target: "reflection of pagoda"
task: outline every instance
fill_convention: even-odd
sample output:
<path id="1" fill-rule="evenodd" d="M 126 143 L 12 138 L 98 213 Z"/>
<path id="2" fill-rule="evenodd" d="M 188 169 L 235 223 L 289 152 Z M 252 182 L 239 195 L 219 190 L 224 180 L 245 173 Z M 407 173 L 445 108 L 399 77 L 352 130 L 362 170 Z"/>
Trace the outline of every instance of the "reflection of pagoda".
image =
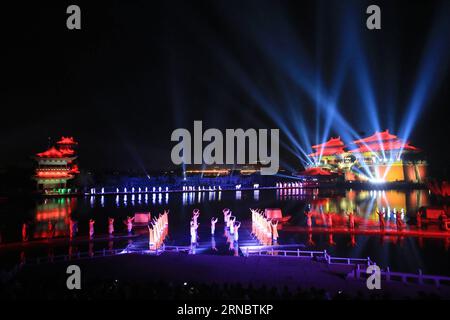
<path id="1" fill-rule="evenodd" d="M 37 154 L 34 158 L 37 161 L 38 165 L 35 172 L 34 178 L 37 182 L 37 189 L 46 193 L 66 193 L 67 181 L 74 178 L 77 173 L 79 173 L 77 165 L 73 163 L 76 158 L 74 147 L 78 144 L 72 137 L 62 137 L 57 143 L 57 147 L 53 147 L 43 152 Z"/>
<path id="2" fill-rule="evenodd" d="M 376 133 L 368 137 L 353 141 L 357 148 L 348 151 L 344 151 L 345 145 L 339 138 L 333 138 L 323 144 L 312 146 L 315 152 L 309 155 L 315 167 L 323 168 L 335 172 L 343 172 L 345 176 L 345 180 L 370 180 L 374 182 L 404 181 L 413 182 L 423 182 L 426 178 L 426 164 L 424 161 L 410 160 L 405 160 L 405 155 L 418 153 L 420 150 L 385 130 L 386 131 Z"/>
<path id="3" fill-rule="evenodd" d="M 60 198 L 58 199 L 46 199 L 41 203 L 37 205 L 35 220 L 36 225 L 34 229 L 33 237 L 34 239 L 47 238 L 49 237 L 49 232 L 48 228 L 49 222 L 55 223 L 55 230 L 54 237 L 63 236 L 67 236 L 69 223 L 71 215 L 76 205 L 76 198 Z"/>

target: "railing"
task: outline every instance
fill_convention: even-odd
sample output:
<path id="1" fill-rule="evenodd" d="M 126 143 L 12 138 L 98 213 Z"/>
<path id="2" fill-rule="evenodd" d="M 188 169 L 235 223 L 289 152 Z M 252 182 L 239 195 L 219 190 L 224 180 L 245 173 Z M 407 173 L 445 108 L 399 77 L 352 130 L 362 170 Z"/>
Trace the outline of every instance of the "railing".
<path id="1" fill-rule="evenodd" d="M 245 256 L 256 255 L 280 256 L 289 256 L 309 258 L 320 257 L 324 257 L 324 251 L 314 251 L 292 250 L 285 250 L 273 248 L 253 248 L 245 247 L 243 251 Z"/>
<path id="2" fill-rule="evenodd" d="M 164 245 L 162 248 L 162 251 L 165 252 L 188 252 L 192 249 L 188 246 L 168 246 Z"/>
<path id="3" fill-rule="evenodd" d="M 121 254 L 147 254 L 159 255 L 164 252 L 189 252 L 190 247 L 180 246 L 164 246 L 163 246 L 155 250 L 144 249 L 136 250 L 128 248 L 116 249 L 109 250 L 105 249 L 91 252 L 77 252 L 71 255 L 67 254 L 43 257 L 31 258 L 26 258 L 23 262 L 19 262 L 19 266 L 28 265 L 36 265 L 48 263 L 52 263 L 69 261 L 87 259 L 104 257 L 113 256 Z"/>
<path id="4" fill-rule="evenodd" d="M 327 255 L 327 262 L 330 264 L 336 264 L 355 265 L 366 265 L 368 266 L 374 264 L 371 260 L 370 257 L 366 258 L 356 258 L 338 257 L 334 257 Z"/>
<path id="5" fill-rule="evenodd" d="M 276 256 L 304 258 L 308 258 L 310 259 L 317 258 L 321 258 L 325 260 L 328 264 L 334 264 L 357 265 L 369 265 L 373 264 L 370 258 L 354 258 L 334 257 L 329 255 L 326 250 L 322 251 L 307 251 L 298 249 L 296 250 L 286 250 L 274 248 L 252 248 L 246 247 L 243 251 L 245 256 L 255 255 L 262 256 L 260 255 L 269 256 Z"/>
<path id="6" fill-rule="evenodd" d="M 369 275 L 364 267 L 372 265 L 377 265 L 369 258 L 356 258 L 334 257 L 330 256 L 326 251 L 285 250 L 273 248 L 251 248 L 247 247 L 243 249 L 244 256 L 252 256 L 287 257 L 306 258 L 310 259 L 319 258 L 325 260 L 327 264 L 354 265 L 354 270 L 347 275 L 347 278 L 360 279 L 366 279 Z M 19 263 L 19 267 L 24 265 L 52 263 L 76 260 L 89 259 L 119 255 L 120 254 L 152 254 L 159 255 L 165 252 L 190 252 L 190 246 L 163 246 L 155 250 L 130 250 L 128 247 L 124 249 L 101 250 L 90 252 L 78 252 L 72 255 L 67 254 L 52 256 L 44 258 L 26 259 L 26 261 Z M 418 274 L 398 272 L 392 272 L 388 266 L 385 270 L 381 270 L 381 278 L 387 281 L 399 281 L 405 284 L 416 284 L 420 285 L 431 284 L 439 287 L 442 285 L 450 286 L 450 277 L 433 275 L 424 275 L 419 268 Z"/>
<path id="7" fill-rule="evenodd" d="M 417 274 L 412 273 L 394 272 L 390 271 L 390 267 L 387 267 L 386 270 L 381 270 L 380 274 L 381 278 L 388 282 L 393 281 L 399 281 L 405 284 L 416 284 L 420 285 L 429 284 L 434 285 L 437 287 L 444 285 L 450 286 L 450 277 L 443 276 L 429 275 L 424 275 L 420 269 L 419 269 Z M 356 279 L 367 278 L 370 274 L 367 273 L 365 269 L 361 269 L 358 264 L 353 271 L 347 275 L 347 278 L 352 278 Z"/>
<path id="8" fill-rule="evenodd" d="M 128 249 L 116 249 L 108 250 L 104 249 L 99 251 L 87 252 L 78 252 L 71 255 L 67 254 L 51 256 L 46 257 L 28 258 L 18 264 L 20 265 L 39 264 L 60 262 L 76 260 L 87 259 L 92 258 L 112 256 L 117 255 L 123 253 L 127 253 L 126 250 Z"/>
<path id="9" fill-rule="evenodd" d="M 133 253 L 138 254 L 152 254 L 159 255 L 165 251 L 160 248 L 155 250 L 130 250 L 128 247 L 123 249 L 115 249 L 109 250 L 105 249 L 91 252 L 78 252 L 71 255 L 67 254 L 51 256 L 46 257 L 28 258 L 24 261 L 19 263 L 20 266 L 26 265 L 52 263 L 79 260 L 96 258 L 112 256 L 123 254 L 129 254 Z"/>
<path id="10" fill-rule="evenodd" d="M 334 257 L 329 255 L 326 250 L 322 251 L 283 250 L 274 248 L 248 248 L 248 247 L 243 250 L 244 256 L 255 256 L 288 257 L 307 258 L 311 259 L 316 258 L 323 258 L 327 264 L 340 265 L 353 265 L 355 266 L 354 270 L 347 275 L 347 278 L 353 278 L 357 279 L 366 278 L 370 275 L 366 271 L 367 266 L 376 265 L 369 257 L 365 258 Z M 450 277 L 431 275 L 424 275 L 420 269 L 418 274 L 398 272 L 391 272 L 388 266 L 385 270 L 381 270 L 381 277 L 387 281 L 399 281 L 406 284 L 416 284 L 420 285 L 429 284 L 433 284 L 437 287 L 444 285 L 450 285 Z"/>

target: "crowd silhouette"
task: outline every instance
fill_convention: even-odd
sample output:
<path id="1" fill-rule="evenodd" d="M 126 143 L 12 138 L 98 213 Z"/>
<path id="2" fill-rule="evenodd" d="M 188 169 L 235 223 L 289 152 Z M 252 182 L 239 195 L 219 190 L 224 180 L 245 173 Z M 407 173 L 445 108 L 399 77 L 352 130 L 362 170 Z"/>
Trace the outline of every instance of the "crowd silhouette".
<path id="1" fill-rule="evenodd" d="M 0 293 L 0 300 L 20 300 L 37 298 L 47 300 L 121 300 L 125 299 L 166 300 L 252 300 L 288 301 L 297 300 L 352 300 L 356 299 L 383 300 L 394 299 L 386 292 L 366 292 L 358 291 L 354 293 L 342 291 L 332 292 L 312 287 L 298 287 L 294 288 L 282 287 L 255 286 L 251 284 L 233 283 L 176 283 L 161 281 L 150 282 L 146 281 L 128 281 L 113 279 L 97 279 L 83 283 L 83 290 L 67 290 L 66 286 L 58 285 L 66 281 L 56 279 L 52 281 L 31 279 L 11 280 L 4 280 L 4 274 L 0 274 L 2 282 Z M 442 299 L 437 294 L 418 292 L 401 298 L 408 299 Z"/>

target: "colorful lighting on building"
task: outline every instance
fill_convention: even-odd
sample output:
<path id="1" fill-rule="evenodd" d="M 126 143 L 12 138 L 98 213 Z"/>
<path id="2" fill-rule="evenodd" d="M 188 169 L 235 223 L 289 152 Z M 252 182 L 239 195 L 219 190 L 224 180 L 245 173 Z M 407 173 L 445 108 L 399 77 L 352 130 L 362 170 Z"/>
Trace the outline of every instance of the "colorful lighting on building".
<path id="1" fill-rule="evenodd" d="M 339 137 L 333 138 L 322 144 L 312 146 L 315 152 L 308 154 L 314 164 L 307 167 L 306 171 L 310 170 L 313 175 L 315 170 L 318 172 L 327 172 L 339 174 L 343 174 L 346 181 L 352 181 L 356 180 L 367 181 L 374 183 L 379 183 L 401 181 L 420 183 L 426 179 L 426 162 L 421 160 L 404 160 L 406 154 L 416 154 L 422 151 L 420 149 L 400 139 L 386 130 L 382 132 L 376 132 L 371 136 L 353 141 L 357 148 L 346 151 L 346 147 Z"/>
<path id="2" fill-rule="evenodd" d="M 57 147 L 53 146 L 43 152 L 37 153 L 34 158 L 37 162 L 37 167 L 33 178 L 36 180 L 38 190 L 48 193 L 61 193 L 60 190 L 67 190 L 67 181 L 73 179 L 79 172 L 78 166 L 73 162 L 76 158 L 74 147 L 78 144 L 73 137 L 62 137 L 57 143 Z"/>

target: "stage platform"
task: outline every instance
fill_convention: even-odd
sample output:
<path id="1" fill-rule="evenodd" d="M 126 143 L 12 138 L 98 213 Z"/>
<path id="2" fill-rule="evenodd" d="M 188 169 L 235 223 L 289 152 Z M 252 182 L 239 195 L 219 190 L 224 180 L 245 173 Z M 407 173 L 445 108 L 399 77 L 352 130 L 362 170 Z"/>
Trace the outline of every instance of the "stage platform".
<path id="1" fill-rule="evenodd" d="M 239 256 L 243 256 L 241 249 L 241 247 L 253 246 L 258 246 L 259 244 L 258 240 L 251 235 L 251 225 L 248 223 L 241 226 L 239 233 L 239 237 L 238 241 L 234 241 L 230 235 L 229 237 L 229 231 L 220 227 L 215 230 L 214 237 L 210 232 L 210 228 L 199 228 L 198 239 L 198 243 L 193 245 L 190 243 L 189 228 L 184 234 L 176 233 L 171 233 L 170 228 L 167 236 L 164 240 L 164 246 L 172 251 L 182 251 L 191 254 L 209 254 L 218 255 Z M 148 239 L 148 235 L 141 235 L 133 240 L 132 243 L 127 246 L 125 250 L 129 252 L 141 252 L 149 249 Z M 163 247 L 158 248 L 163 250 Z"/>

